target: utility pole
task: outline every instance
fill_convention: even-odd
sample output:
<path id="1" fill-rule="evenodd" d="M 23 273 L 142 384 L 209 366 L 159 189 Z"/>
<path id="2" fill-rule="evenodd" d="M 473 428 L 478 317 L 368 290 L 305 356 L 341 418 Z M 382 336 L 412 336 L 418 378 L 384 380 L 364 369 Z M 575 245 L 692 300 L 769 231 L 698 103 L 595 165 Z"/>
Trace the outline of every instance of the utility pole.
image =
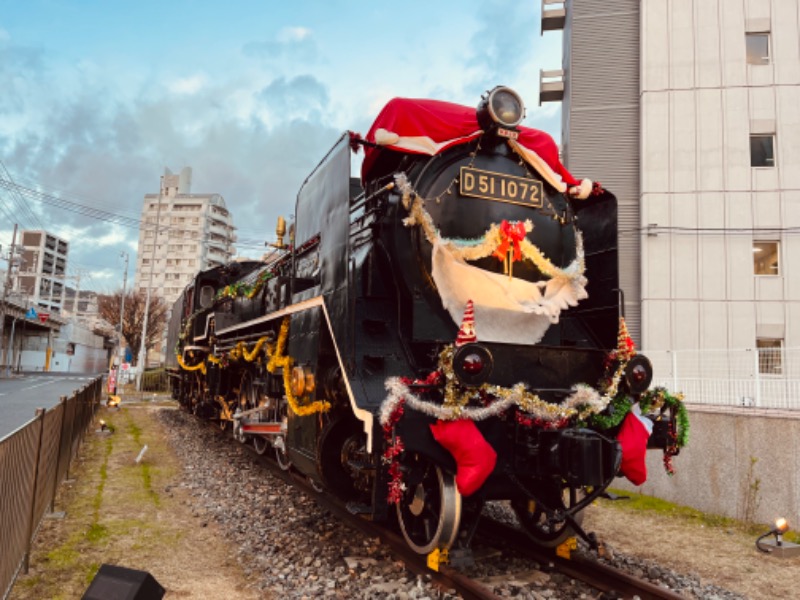
<path id="1" fill-rule="evenodd" d="M 125 264 L 121 299 L 120 318 L 118 341 L 119 346 L 118 353 L 116 380 L 117 387 L 120 387 L 120 373 L 122 360 L 123 356 L 122 351 L 123 327 L 124 317 L 124 312 L 126 289 L 129 254 L 126 252 L 122 251 L 120 255 L 125 257 Z"/>
<path id="2" fill-rule="evenodd" d="M 4 340 L 4 326 L 6 314 L 6 304 L 8 292 L 11 282 L 11 271 L 16 250 L 15 248 L 18 225 L 16 223 L 14 227 L 8 263 L 8 268 L 6 274 L 6 278 L 3 289 L 2 298 L 0 301 L 0 363 L 6 364 L 7 351 Z"/>
<path id="3" fill-rule="evenodd" d="M 139 358 L 139 367 L 137 370 L 137 392 L 141 392 L 141 382 L 146 360 L 146 341 L 148 321 L 152 287 L 152 282 L 156 253 L 156 249 L 159 237 L 159 230 L 158 226 L 160 215 L 163 192 L 163 175 L 160 184 L 160 188 L 158 200 L 156 220 L 154 224 L 155 233 L 153 243 L 149 276 L 143 322 L 143 327 L 141 344 Z"/>
<path id="4" fill-rule="evenodd" d="M 81 271 L 77 270 L 75 278 L 76 280 L 76 287 L 74 299 L 73 303 L 73 307 L 72 314 L 73 312 L 73 317 L 77 322 L 77 317 L 79 304 L 80 284 L 81 275 Z"/>

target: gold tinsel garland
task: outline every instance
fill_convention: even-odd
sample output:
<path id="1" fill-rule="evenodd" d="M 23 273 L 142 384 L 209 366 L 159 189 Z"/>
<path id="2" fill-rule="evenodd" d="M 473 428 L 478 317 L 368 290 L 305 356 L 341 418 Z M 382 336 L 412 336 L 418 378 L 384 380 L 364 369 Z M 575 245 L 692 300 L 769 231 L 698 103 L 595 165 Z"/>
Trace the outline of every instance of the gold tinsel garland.
<path id="1" fill-rule="evenodd" d="M 439 242 L 455 256 L 465 261 L 473 261 L 493 255 L 503 240 L 500 226 L 492 224 L 482 237 L 472 240 L 445 239 L 440 236 L 430 215 L 424 208 L 424 200 L 416 193 L 404 174 L 395 175 L 397 187 L 401 191 L 403 204 L 410 214 L 403 222 L 405 226 L 420 226 L 426 238 L 433 245 Z M 535 265 L 541 273 L 551 278 L 564 278 L 571 281 L 582 278 L 585 271 L 585 264 L 582 234 L 576 228 L 576 257 L 570 265 L 563 269 L 556 266 L 533 244 L 526 237 L 519 242 L 520 255 Z M 529 232 L 533 230 L 533 223 L 527 219 L 524 223 L 525 230 Z"/>
<path id="2" fill-rule="evenodd" d="M 228 353 L 228 358 L 235 360 L 242 358 L 248 362 L 252 362 L 257 359 L 262 348 L 266 344 L 266 354 L 268 358 L 266 369 L 271 373 L 275 373 L 277 369 L 282 368 L 285 395 L 290 408 L 297 416 L 306 416 L 321 412 L 327 412 L 331 406 L 329 402 L 320 400 L 315 401 L 309 404 L 301 404 L 292 392 L 291 375 L 293 360 L 290 355 L 284 355 L 289 329 L 290 319 L 286 316 L 281 325 L 277 341 L 273 343 L 269 342 L 266 336 L 260 338 L 250 350 L 244 342 L 240 342 Z M 205 375 L 207 371 L 205 361 L 193 366 L 186 365 L 181 356 L 176 353 L 176 357 L 179 365 L 184 371 L 195 371 L 199 370 Z M 224 357 L 219 357 L 209 354 L 207 358 L 207 362 L 225 367 Z"/>
<path id="3" fill-rule="evenodd" d="M 196 365 L 190 366 L 185 364 L 180 354 L 176 354 L 176 358 L 179 365 L 183 370 L 188 371 L 195 371 L 200 370 L 204 376 L 207 371 L 206 367 L 205 362 L 201 362 Z"/>
<path id="4" fill-rule="evenodd" d="M 275 345 L 268 344 L 268 350 L 269 360 L 266 367 L 270 373 L 274 373 L 278 368 L 282 368 L 284 384 L 284 389 L 287 401 L 292 411 L 299 416 L 307 416 L 321 412 L 327 412 L 331 406 L 329 402 L 318 400 L 306 405 L 301 405 L 292 392 L 291 375 L 293 359 L 289 356 L 284 354 L 290 322 L 290 317 L 285 317 L 281 325 L 280 331 Z"/>
<path id="5" fill-rule="evenodd" d="M 603 394 L 588 385 L 579 384 L 572 387 L 572 394 L 559 404 L 551 403 L 528 391 L 524 383 L 519 383 L 511 387 L 485 384 L 473 389 L 465 388 L 458 384 L 452 365 L 454 346 L 448 345 L 441 353 L 439 359 L 439 371 L 444 377 L 444 399 L 442 404 L 425 400 L 413 394 L 404 380 L 398 377 L 392 377 L 386 380 L 385 386 L 389 394 L 381 406 L 379 419 L 382 424 L 388 423 L 399 402 L 405 402 L 410 408 L 442 420 L 454 420 L 462 418 L 478 421 L 497 416 L 512 406 L 517 406 L 528 416 L 549 424 L 562 423 L 575 418 L 583 420 L 591 415 L 601 413 L 612 399 L 608 394 Z M 491 398 L 492 402 L 484 406 L 468 406 Z"/>

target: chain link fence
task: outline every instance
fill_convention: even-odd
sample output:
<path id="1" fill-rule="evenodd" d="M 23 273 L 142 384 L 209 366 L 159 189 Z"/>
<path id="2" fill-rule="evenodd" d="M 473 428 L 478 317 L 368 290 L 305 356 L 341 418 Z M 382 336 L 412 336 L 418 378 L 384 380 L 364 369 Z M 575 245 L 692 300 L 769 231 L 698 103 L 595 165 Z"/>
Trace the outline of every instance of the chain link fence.
<path id="1" fill-rule="evenodd" d="M 671 390 L 684 392 L 687 402 L 697 404 L 800 410 L 800 348 L 787 348 L 776 347 L 735 350 L 704 350 L 642 351 L 654 364 L 654 385 L 664 385 Z"/>
<path id="2" fill-rule="evenodd" d="M 58 405 L 49 410 L 39 410 L 33 420 L 0 440 L 0 534 L 0 590 L 3 600 L 7 599 L 19 572 L 27 572 L 32 541 L 45 515 L 53 510 L 58 484 L 68 477 L 71 462 L 77 453 L 79 446 L 97 411 L 102 393 L 102 376 L 69 397 L 62 397 Z"/>

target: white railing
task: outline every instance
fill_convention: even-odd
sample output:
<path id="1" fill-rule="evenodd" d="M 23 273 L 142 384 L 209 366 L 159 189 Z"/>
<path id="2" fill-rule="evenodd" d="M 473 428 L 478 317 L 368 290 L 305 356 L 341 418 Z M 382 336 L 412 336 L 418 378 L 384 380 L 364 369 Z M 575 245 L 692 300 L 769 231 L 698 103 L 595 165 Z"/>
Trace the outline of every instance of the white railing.
<path id="1" fill-rule="evenodd" d="M 800 410 L 800 348 L 761 348 L 734 350 L 708 350 L 642 351 L 654 364 L 654 385 L 664 385 L 672 391 L 683 391 L 687 403 Z"/>

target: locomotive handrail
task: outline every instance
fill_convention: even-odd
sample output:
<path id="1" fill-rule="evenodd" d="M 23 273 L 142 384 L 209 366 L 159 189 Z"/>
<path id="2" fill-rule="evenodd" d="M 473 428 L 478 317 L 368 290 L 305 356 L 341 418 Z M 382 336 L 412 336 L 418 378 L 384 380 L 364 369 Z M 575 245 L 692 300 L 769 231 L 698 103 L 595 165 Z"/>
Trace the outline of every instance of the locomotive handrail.
<path id="1" fill-rule="evenodd" d="M 275 337 L 273 332 L 270 331 L 265 333 L 260 333 L 248 334 L 225 339 L 223 343 L 218 343 L 214 346 L 216 350 L 225 350 L 236 345 L 239 342 L 246 342 L 263 337 L 272 338 L 266 341 L 270 342 L 274 341 Z"/>
<path id="2" fill-rule="evenodd" d="M 350 211 L 351 213 L 365 205 L 370 201 L 383 194 L 394 189 L 396 185 L 394 181 L 392 181 L 385 185 L 367 197 L 365 193 L 361 194 L 352 201 Z"/>

